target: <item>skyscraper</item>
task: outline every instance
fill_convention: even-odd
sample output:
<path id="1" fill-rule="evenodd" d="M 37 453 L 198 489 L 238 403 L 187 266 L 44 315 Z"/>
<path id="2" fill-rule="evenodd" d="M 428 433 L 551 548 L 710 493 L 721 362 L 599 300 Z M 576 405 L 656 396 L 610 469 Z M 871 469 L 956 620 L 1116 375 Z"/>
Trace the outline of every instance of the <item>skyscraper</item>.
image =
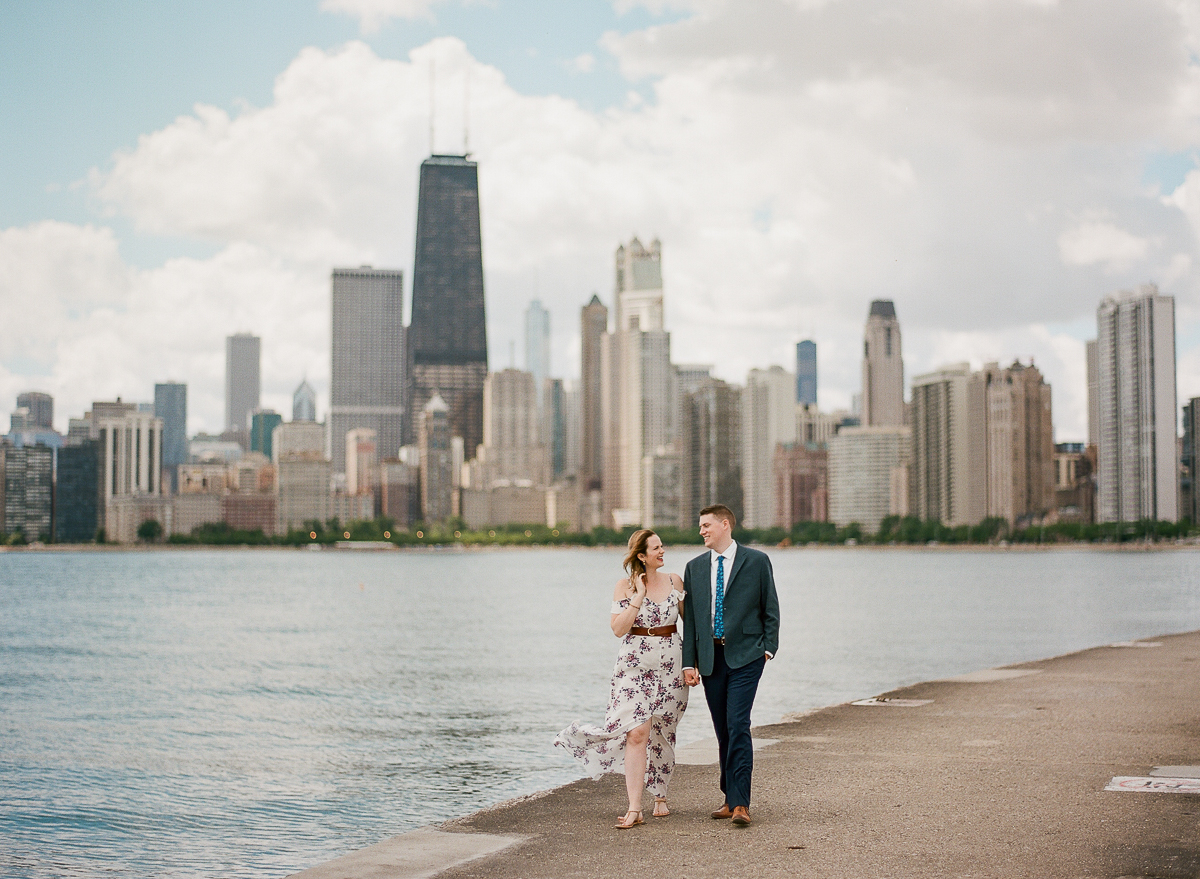
<path id="1" fill-rule="evenodd" d="M 680 507 L 680 527 L 694 528 L 700 508 L 718 503 L 729 506 L 740 523 L 743 513 L 741 399 L 740 389 L 719 379 L 709 377 L 698 380 L 695 386 L 682 396 L 679 445 L 682 449 Z"/>
<path id="2" fill-rule="evenodd" d="M 1197 446 L 1200 435 L 1200 397 L 1192 397 L 1183 408 L 1183 436 L 1181 466 L 1181 516 L 1195 523 L 1200 522 L 1200 491 L 1197 491 Z"/>
<path id="3" fill-rule="evenodd" d="M 508 482 L 529 481 L 536 487 L 548 484 L 546 447 L 540 435 L 538 400 L 541 395 L 537 392 L 533 375 L 529 372 L 510 368 L 490 374 L 485 382 L 484 401 L 485 426 L 482 463 L 486 472 L 484 488 L 488 488 L 500 481 Z"/>
<path id="4" fill-rule="evenodd" d="M 794 399 L 795 380 L 792 374 L 777 365 L 767 370 L 750 369 L 743 395 L 742 431 L 742 476 L 744 491 L 744 525 L 749 528 L 766 528 L 774 524 L 776 513 L 774 461 L 777 443 L 792 443 L 796 437 L 796 406 Z"/>
<path id="5" fill-rule="evenodd" d="M 412 317 L 408 335 L 411 369 L 409 405 L 410 421 L 406 431 L 414 431 L 417 417 L 436 393 L 448 408 L 449 434 L 463 438 L 467 457 L 473 457 L 483 438 L 483 385 L 486 378 L 488 357 L 481 247 L 477 164 L 463 156 L 433 155 L 421 164 L 413 277 Z"/>
<path id="6" fill-rule="evenodd" d="M 795 402 L 815 406 L 818 398 L 817 348 L 815 341 L 805 340 L 797 343 L 796 348 L 796 371 Z"/>
<path id="7" fill-rule="evenodd" d="M 1151 519 L 1175 521 L 1178 516 L 1176 373 L 1174 298 L 1159 293 L 1157 287 L 1149 283 L 1133 291 L 1123 291 L 1104 298 L 1097 311 L 1099 458 L 1096 515 L 1097 522 L 1123 522 Z"/>
<path id="8" fill-rule="evenodd" d="M 173 382 L 155 384 L 154 415 L 163 421 L 162 452 L 162 464 L 164 481 L 169 487 L 171 495 L 178 492 L 178 466 L 188 462 L 189 455 L 187 429 L 187 385 L 183 383 Z"/>
<path id="9" fill-rule="evenodd" d="M 608 329 L 608 310 L 594 293 L 589 303 L 581 310 L 581 419 L 580 485 L 585 490 L 596 490 L 600 488 L 603 474 L 603 440 L 602 375 L 602 344 Z"/>
<path id="10" fill-rule="evenodd" d="M 539 395 L 539 402 L 544 391 L 545 380 L 550 376 L 550 316 L 539 300 L 534 298 L 525 312 L 525 369 L 533 375 L 536 391 Z"/>
<path id="11" fill-rule="evenodd" d="M 402 271 L 365 266 L 358 268 L 334 269 L 332 273 L 332 332 L 331 399 L 329 437 L 333 473 L 345 473 L 346 456 L 345 445 L 347 432 L 357 428 L 375 429 L 379 449 L 383 457 L 394 457 L 403 443 L 405 424 L 406 359 L 403 320 L 403 286 Z"/>
<path id="12" fill-rule="evenodd" d="M 422 517 L 428 522 L 440 522 L 452 515 L 454 486 L 449 407 L 436 391 L 424 406 L 418 424 L 418 444 L 420 451 Z"/>
<path id="13" fill-rule="evenodd" d="M 17 399 L 17 408 L 27 408 L 29 412 L 29 429 L 53 430 L 53 398 L 49 393 L 31 391 L 18 394 Z"/>
<path id="14" fill-rule="evenodd" d="M 877 532 L 882 519 L 890 515 L 904 515 L 906 511 L 904 477 L 908 467 L 913 446 L 910 429 L 902 426 L 845 427 L 830 439 L 828 447 L 828 512 L 830 521 L 842 527 L 856 521 L 869 533 Z"/>
<path id="15" fill-rule="evenodd" d="M 1055 507 L 1054 489 L 1055 483 L 1051 388 L 1035 366 L 1015 362 L 1009 367 L 1001 370 L 996 363 L 986 364 L 983 370 L 971 375 L 968 385 L 969 452 L 975 495 L 982 489 L 986 492 L 986 516 L 1003 518 L 1012 524 L 1023 518 L 1046 514 Z M 986 486 L 979 486 L 977 477 L 982 473 L 986 480 Z"/>
<path id="16" fill-rule="evenodd" d="M 248 431 L 250 414 L 259 408 L 261 385 L 260 371 L 261 339 L 254 335 L 241 333 L 226 338 L 226 378 L 225 391 L 226 411 L 225 430 Z"/>
<path id="17" fill-rule="evenodd" d="M 273 432 L 282 422 L 282 416 L 271 409 L 261 409 L 253 413 L 251 420 L 250 441 L 250 450 L 261 453 L 269 460 L 273 459 Z"/>
<path id="18" fill-rule="evenodd" d="M 661 270 L 661 244 L 656 238 L 647 249 L 636 237 L 626 246 L 619 246 L 615 255 L 616 327 L 605 339 L 607 371 L 603 384 L 607 393 L 604 475 L 605 505 L 616 527 L 643 523 L 645 457 L 669 446 L 675 438 L 676 404 L 675 371 L 670 362 L 670 336 L 663 325 L 663 288 Z"/>
<path id="19" fill-rule="evenodd" d="M 904 377 L 900 329 L 893 302 L 889 300 L 872 301 L 864 333 L 864 349 L 862 371 L 862 426 L 899 426 L 904 424 Z"/>
<path id="20" fill-rule="evenodd" d="M 938 521 L 950 527 L 975 524 L 985 517 L 986 496 L 983 484 L 986 462 L 979 450 L 972 454 L 968 429 L 968 386 L 971 376 L 969 363 L 961 363 L 944 367 L 935 372 L 915 377 L 912 386 L 912 484 L 913 514 L 922 520 Z M 835 522 L 832 481 L 833 461 L 831 440 L 831 517 Z M 972 481 L 973 474 L 980 478 Z"/>
<path id="21" fill-rule="evenodd" d="M 293 395 L 293 421 L 310 422 L 316 422 L 316 393 L 306 379 L 297 387 Z"/>

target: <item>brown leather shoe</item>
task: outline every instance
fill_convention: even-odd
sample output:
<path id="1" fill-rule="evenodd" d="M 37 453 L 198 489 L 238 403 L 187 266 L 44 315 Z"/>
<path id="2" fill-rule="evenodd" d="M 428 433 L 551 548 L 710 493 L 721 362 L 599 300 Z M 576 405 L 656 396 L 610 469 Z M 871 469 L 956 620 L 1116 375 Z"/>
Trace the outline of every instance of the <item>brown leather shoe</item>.
<path id="1" fill-rule="evenodd" d="M 751 819 L 747 807 L 739 805 L 733 808 L 732 815 L 732 824 L 740 826 L 747 826 L 751 823 Z"/>
<path id="2" fill-rule="evenodd" d="M 711 813 L 711 817 L 714 819 L 727 819 L 731 817 L 733 813 L 731 808 L 728 803 L 723 803 L 719 809 Z"/>

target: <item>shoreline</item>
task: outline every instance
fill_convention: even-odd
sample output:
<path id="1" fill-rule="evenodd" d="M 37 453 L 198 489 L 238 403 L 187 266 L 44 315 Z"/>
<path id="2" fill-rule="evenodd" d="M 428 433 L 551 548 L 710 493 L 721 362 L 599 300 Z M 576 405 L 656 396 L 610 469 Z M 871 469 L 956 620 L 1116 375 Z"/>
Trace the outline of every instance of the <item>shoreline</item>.
<path id="1" fill-rule="evenodd" d="M 1200 631 L 1108 645 L 900 688 L 870 699 L 834 705 L 756 728 L 753 825 L 741 831 L 707 817 L 718 792 L 714 765 L 704 759 L 678 763 L 672 785 L 672 817 L 621 833 L 610 826 L 624 804 L 622 776 L 583 779 L 490 806 L 440 825 L 425 827 L 295 874 L 298 879 L 417 879 L 519 879 L 608 876 L 662 876 L 840 877 L 873 875 L 1065 878 L 1086 875 L 1195 875 L 1200 859 L 1194 816 L 1197 800 L 1178 793 L 1200 785 L 1200 760 L 1194 743 L 1200 688 Z M 1148 797 L 1127 791 L 1162 790 Z"/>
<path id="2" fill-rule="evenodd" d="M 20 554 L 154 552 L 187 552 L 221 550 L 233 551 L 373 553 L 441 553 L 546 550 L 618 551 L 624 548 L 616 544 L 600 546 L 577 544 L 467 544 L 461 543 L 399 546 L 350 546 L 307 544 L 298 546 L 235 544 L 113 544 L 33 544 L 14 546 L 0 546 L 0 555 L 8 553 Z M 827 550 L 846 551 L 908 551 L 962 553 L 1027 553 L 1071 551 L 1131 552 L 1186 551 L 1200 548 L 1200 536 L 1154 542 L 1130 541 L 1121 543 L 1107 542 L 1016 543 L 1007 545 L 991 544 L 881 544 L 865 543 L 853 545 L 817 543 L 787 546 L 753 543 L 746 544 L 769 553 Z M 703 544 L 668 544 L 669 549 L 702 552 Z M 370 541 L 354 541 L 365 544 Z"/>

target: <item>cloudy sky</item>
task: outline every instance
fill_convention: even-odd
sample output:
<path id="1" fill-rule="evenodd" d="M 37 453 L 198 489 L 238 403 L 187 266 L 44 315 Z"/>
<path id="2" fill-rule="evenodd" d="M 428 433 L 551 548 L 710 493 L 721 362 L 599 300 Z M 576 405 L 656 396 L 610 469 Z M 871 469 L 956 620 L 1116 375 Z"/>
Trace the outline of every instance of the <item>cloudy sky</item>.
<path id="1" fill-rule="evenodd" d="M 223 427 L 224 336 L 246 330 L 263 337 L 263 404 L 290 414 L 290 392 L 307 376 L 328 406 L 330 267 L 348 265 L 398 267 L 411 272 L 418 164 L 431 150 L 443 152 L 470 150 L 479 162 L 491 367 L 523 366 L 522 312 L 535 296 L 551 310 L 555 372 L 578 375 L 578 310 L 595 291 L 611 305 L 613 249 L 633 235 L 662 239 L 667 316 L 675 361 L 713 363 L 719 376 L 742 383 L 749 368 L 791 364 L 798 339 L 818 341 L 821 406 L 845 407 L 859 386 L 862 326 L 872 298 L 895 300 L 909 377 L 952 361 L 1034 360 L 1053 384 L 1057 440 L 1085 438 L 1084 340 L 1095 336 L 1095 308 L 1106 294 L 1151 281 L 1176 298 L 1180 401 L 1200 392 L 1200 5 L 1179 0 L 727 0 L 529 0 L 214 0 L 210 2 L 17 0 L 0 10 L 0 379 L 0 415 L 28 388 L 53 392 L 60 429 L 97 399 L 151 400 L 155 381 L 187 381 L 191 431 Z"/>

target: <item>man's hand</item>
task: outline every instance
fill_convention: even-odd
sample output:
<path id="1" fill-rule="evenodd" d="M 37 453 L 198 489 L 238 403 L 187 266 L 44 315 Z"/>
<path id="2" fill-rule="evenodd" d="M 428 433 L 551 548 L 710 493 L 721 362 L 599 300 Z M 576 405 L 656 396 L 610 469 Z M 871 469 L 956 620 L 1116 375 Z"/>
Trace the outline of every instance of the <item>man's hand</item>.
<path id="1" fill-rule="evenodd" d="M 701 683 L 700 675 L 696 669 L 684 669 L 684 676 L 685 684 L 690 687 L 695 687 Z"/>

